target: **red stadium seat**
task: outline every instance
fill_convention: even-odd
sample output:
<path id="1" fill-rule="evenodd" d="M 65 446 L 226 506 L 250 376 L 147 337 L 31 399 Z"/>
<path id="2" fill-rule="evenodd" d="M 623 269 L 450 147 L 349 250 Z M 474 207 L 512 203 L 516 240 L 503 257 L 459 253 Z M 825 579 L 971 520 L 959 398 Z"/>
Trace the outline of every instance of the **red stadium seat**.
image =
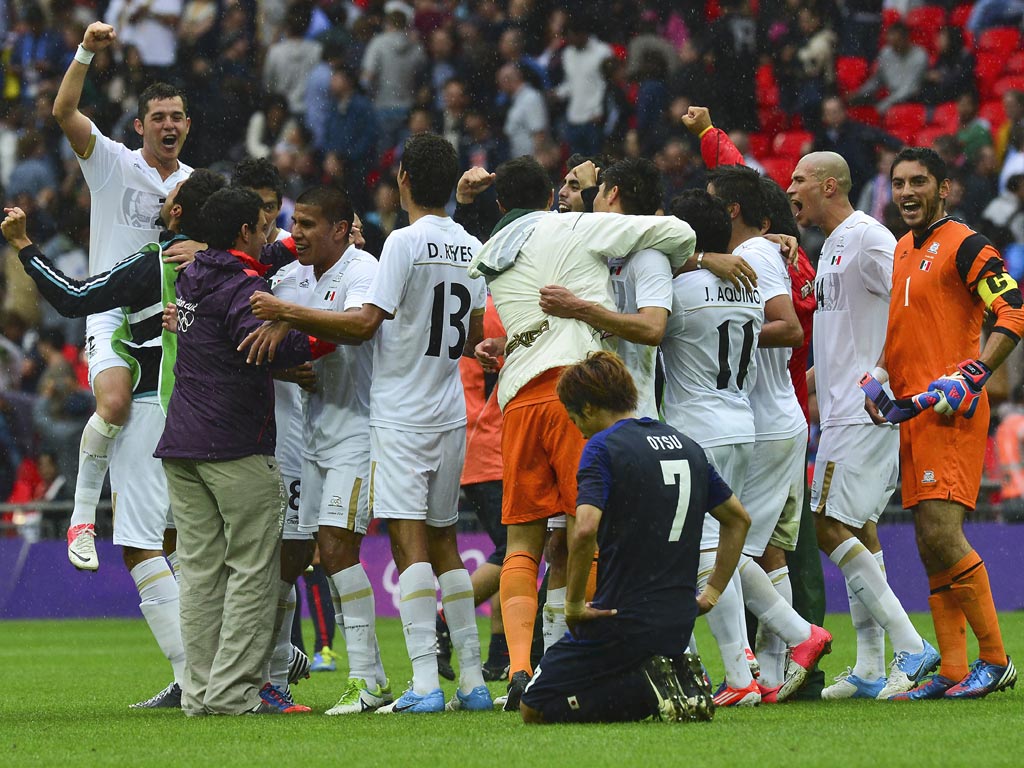
<path id="1" fill-rule="evenodd" d="M 979 109 L 979 116 L 987 120 L 994 131 L 1006 121 L 1003 104 L 1001 99 L 993 99 L 983 103 Z"/>
<path id="2" fill-rule="evenodd" d="M 881 126 L 881 118 L 875 107 L 870 105 L 860 105 L 858 106 L 852 106 L 848 107 L 847 111 L 849 118 L 866 124 L 876 126 Z"/>
<path id="3" fill-rule="evenodd" d="M 947 23 L 947 17 L 945 8 L 937 6 L 926 6 L 915 8 L 908 11 L 906 18 L 906 23 L 911 29 L 924 27 L 936 31 Z"/>
<path id="4" fill-rule="evenodd" d="M 799 159 L 798 157 L 767 157 L 759 160 L 765 170 L 765 174 L 774 180 L 784 189 L 788 188 L 792 180 L 792 173 Z"/>
<path id="5" fill-rule="evenodd" d="M 908 130 L 916 134 L 916 131 L 925 126 L 927 114 L 923 104 L 915 103 L 894 104 L 885 114 L 883 125 L 887 131 L 901 138 Z"/>
<path id="6" fill-rule="evenodd" d="M 1000 77 L 1005 69 L 1008 57 L 998 53 L 982 52 L 977 55 L 975 67 L 975 80 L 979 93 L 983 99 L 990 97 L 995 83 Z"/>
<path id="7" fill-rule="evenodd" d="M 776 134 L 773 143 L 773 151 L 778 156 L 799 159 L 807 150 L 809 143 L 813 141 L 813 135 L 811 132 L 802 130 L 792 130 Z"/>
<path id="8" fill-rule="evenodd" d="M 867 80 L 869 72 L 869 64 L 867 60 L 860 57 L 842 56 L 837 58 L 836 63 L 837 83 L 840 94 L 844 95 L 854 92 Z"/>
<path id="9" fill-rule="evenodd" d="M 996 98 L 1001 99 L 1007 90 L 1013 90 L 1024 91 L 1024 75 L 1011 75 L 1001 78 L 994 84 L 992 94 Z"/>
<path id="10" fill-rule="evenodd" d="M 936 107 L 934 111 L 929 125 L 935 127 L 950 128 L 955 130 L 958 122 L 958 116 L 956 102 L 946 102 Z"/>
<path id="11" fill-rule="evenodd" d="M 760 106 L 758 109 L 758 114 L 761 132 L 769 135 L 773 135 L 785 129 L 788 123 L 788 116 L 776 107 Z"/>
<path id="12" fill-rule="evenodd" d="M 955 126 L 951 128 L 940 126 L 928 126 L 917 131 L 915 141 L 917 146 L 933 146 L 935 140 L 939 137 L 955 134 Z"/>
<path id="13" fill-rule="evenodd" d="M 949 25 L 956 27 L 963 28 L 971 12 L 972 8 L 972 4 L 963 4 L 953 9 L 950 13 L 949 20 Z"/>
<path id="14" fill-rule="evenodd" d="M 982 32 L 977 41 L 977 50 L 981 52 L 997 53 L 1007 58 L 1020 49 L 1020 32 L 1016 28 L 1008 27 L 989 28 Z"/>
<path id="15" fill-rule="evenodd" d="M 901 140 L 906 146 L 913 146 L 917 145 L 917 139 L 918 133 L 924 128 L 916 126 L 900 125 L 891 126 L 884 129 L 890 134 Z"/>
<path id="16" fill-rule="evenodd" d="M 771 148 L 771 140 L 770 136 L 764 133 L 756 132 L 749 134 L 750 150 L 754 157 L 760 159 L 769 155 Z"/>
<path id="17" fill-rule="evenodd" d="M 1022 51 L 1012 55 L 1007 61 L 1004 70 L 1007 75 L 1015 75 L 1024 74 L 1024 51 Z"/>

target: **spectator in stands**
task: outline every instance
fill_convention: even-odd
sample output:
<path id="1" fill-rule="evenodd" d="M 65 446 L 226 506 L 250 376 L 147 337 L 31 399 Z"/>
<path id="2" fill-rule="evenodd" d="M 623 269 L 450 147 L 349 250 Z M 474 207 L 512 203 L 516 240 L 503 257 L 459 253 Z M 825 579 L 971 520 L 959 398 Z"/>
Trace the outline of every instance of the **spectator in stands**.
<path id="1" fill-rule="evenodd" d="M 386 16 L 384 30 L 371 40 L 364 53 L 360 82 L 373 99 L 379 131 L 378 151 L 382 153 L 395 146 L 413 105 L 416 82 L 422 70 L 427 64 L 427 59 L 415 33 L 408 28 L 413 15 L 412 8 L 400 0 L 389 0 L 384 7 Z"/>
<path id="2" fill-rule="evenodd" d="M 436 112 L 444 109 L 444 88 L 448 82 L 459 77 L 462 72 L 462 65 L 457 56 L 455 42 L 451 30 L 447 28 L 439 28 L 430 33 L 428 51 L 430 61 L 429 68 L 429 74 L 424 83 L 425 93 L 419 98 L 420 103 L 431 103 Z"/>
<path id="3" fill-rule="evenodd" d="M 497 83 L 499 90 L 509 99 L 504 126 L 504 131 L 509 147 L 509 156 L 533 155 L 537 146 L 547 135 L 548 123 L 547 108 L 543 97 L 540 92 L 526 82 L 520 65 L 513 63 L 505 63 L 497 73 Z"/>
<path id="4" fill-rule="evenodd" d="M 863 186 L 869 178 L 873 176 L 876 165 L 875 156 L 876 147 L 881 146 L 897 151 L 902 145 L 901 141 L 874 127 L 850 119 L 840 97 L 833 96 L 825 99 L 822 104 L 821 128 L 817 131 L 813 143 L 813 151 L 834 151 L 846 159 L 851 171 L 852 187 L 850 193 L 851 199 L 858 199 Z"/>
<path id="5" fill-rule="evenodd" d="M 464 122 L 466 111 L 470 105 L 470 101 L 465 81 L 458 78 L 453 78 L 444 85 L 442 92 L 442 110 L 434 118 L 440 129 L 440 132 L 459 153 L 465 142 Z"/>
<path id="6" fill-rule="evenodd" d="M 177 61 L 178 25 L 182 10 L 182 0 L 112 0 L 107 9 L 105 21 L 116 28 L 123 43 L 134 45 L 138 50 L 149 81 L 169 81 L 178 79 L 174 67 Z"/>
<path id="7" fill-rule="evenodd" d="M 775 73 L 780 93 L 780 104 L 786 112 L 801 115 L 806 125 L 812 125 L 820 113 L 820 106 L 825 93 L 835 77 L 834 55 L 836 36 L 832 30 L 824 26 L 821 14 L 816 8 L 805 6 L 798 11 L 796 28 L 782 43 L 776 60 Z"/>
<path id="8" fill-rule="evenodd" d="M 322 48 L 319 42 L 305 39 L 305 34 L 310 22 L 310 5 L 300 2 L 296 2 L 289 6 L 285 27 L 285 38 L 269 46 L 263 68 L 263 85 L 268 92 L 279 94 L 287 99 L 291 113 L 298 116 L 305 115 L 306 87 L 310 74 L 320 61 Z"/>
<path id="9" fill-rule="evenodd" d="M 1015 174 L 1007 179 L 1007 186 L 1006 191 L 992 200 L 985 209 L 982 215 L 982 231 L 991 239 L 999 239 L 992 237 L 991 228 L 1005 229 L 1014 243 L 1024 244 L 1024 174 Z"/>
<path id="10" fill-rule="evenodd" d="M 314 146 L 319 149 L 323 148 L 326 124 L 333 107 L 334 100 L 330 92 L 331 79 L 334 68 L 345 65 L 347 59 L 345 47 L 331 43 L 322 46 L 321 60 L 311 72 L 306 83 L 306 111 L 303 117 L 304 124 L 311 133 Z"/>
<path id="11" fill-rule="evenodd" d="M 604 123 L 602 131 L 604 138 L 604 151 L 617 155 L 622 155 L 622 146 L 635 114 L 634 106 L 629 96 L 630 84 L 626 77 L 626 64 L 620 59 L 613 56 L 602 62 L 602 73 L 605 78 Z M 637 104 L 642 106 L 646 113 L 656 112 L 656 117 L 659 121 L 663 119 L 665 113 L 664 104 L 659 111 L 657 105 L 658 99 L 667 99 L 667 92 L 660 81 L 653 79 L 640 84 L 637 90 Z M 645 146 L 652 148 L 645 156 L 660 148 L 663 142 L 659 140 L 657 131 L 658 123 L 652 123 L 646 118 L 643 132 L 638 128 L 634 131 L 646 139 Z M 641 91 L 645 91 L 643 98 L 639 98 Z"/>
<path id="12" fill-rule="evenodd" d="M 495 136 L 486 114 L 476 109 L 469 109 L 466 113 L 464 124 L 466 138 L 464 144 L 461 159 L 463 167 L 480 166 L 486 168 L 496 167 L 509 157 L 507 144 L 502 137 Z"/>
<path id="13" fill-rule="evenodd" d="M 1009 135 L 1007 153 L 1000 172 L 998 189 L 1000 194 L 1007 190 L 1007 183 L 1010 177 L 1017 174 L 1024 173 L 1024 124 L 1020 123 L 1014 126 Z"/>
<path id="14" fill-rule="evenodd" d="M 760 49 L 758 38 L 757 24 L 752 14 L 749 0 L 723 0 L 720 4 L 723 14 L 712 26 L 710 32 L 711 45 L 707 54 L 713 63 L 715 76 L 721 87 L 713 104 L 718 123 L 725 129 L 757 130 L 758 126 L 756 91 L 756 71 Z"/>
<path id="15" fill-rule="evenodd" d="M 525 81 L 537 90 L 541 90 L 547 87 L 547 74 L 544 68 L 525 52 L 524 43 L 524 36 L 522 30 L 515 26 L 507 28 L 502 32 L 498 42 L 499 67 L 511 63 L 519 67 Z"/>
<path id="16" fill-rule="evenodd" d="M 964 26 L 976 37 L 988 28 L 1003 26 L 1016 26 L 1021 24 L 1024 19 L 1024 0 L 977 0 Z"/>
<path id="17" fill-rule="evenodd" d="M 936 60 L 928 69 L 924 76 L 919 98 L 926 105 L 934 106 L 955 100 L 960 94 L 973 89 L 975 62 L 974 56 L 965 43 L 961 28 L 943 25 L 936 33 Z"/>
<path id="18" fill-rule="evenodd" d="M 680 63 L 680 59 L 671 43 L 664 37 L 658 33 L 658 16 L 656 11 L 646 8 L 641 14 L 636 34 L 629 42 L 627 49 L 627 77 L 636 78 L 642 70 L 642 63 L 647 55 L 655 55 L 662 59 L 666 72 L 671 74 Z"/>
<path id="19" fill-rule="evenodd" d="M 966 222 L 973 228 L 979 228 L 982 213 L 987 204 L 998 194 L 998 183 L 999 167 L 993 147 L 984 145 L 979 151 L 974 162 L 966 166 L 964 178 L 965 194 L 961 206 Z"/>
<path id="20" fill-rule="evenodd" d="M 187 0 L 183 9 L 178 31 L 180 51 L 183 59 L 199 56 L 209 58 L 216 57 L 218 41 L 217 36 L 217 25 L 219 9 L 217 0 Z M 95 60 L 92 67 L 95 68 Z"/>
<path id="21" fill-rule="evenodd" d="M 376 161 L 376 141 L 378 128 L 375 112 L 368 98 L 358 92 L 355 74 L 342 65 L 333 70 L 331 81 L 331 94 L 334 99 L 333 109 L 329 115 L 324 134 L 323 150 L 337 154 L 344 167 L 344 177 L 354 205 L 361 208 L 367 201 L 364 193 L 366 177 Z"/>
<path id="22" fill-rule="evenodd" d="M 606 86 L 601 67 L 603 61 L 613 55 L 611 47 L 591 34 L 591 20 L 581 13 L 569 18 L 565 27 L 566 46 L 562 51 L 563 80 L 555 89 L 555 94 L 566 102 L 566 136 L 570 152 L 591 155 L 601 151 L 604 99 Z"/>
<path id="23" fill-rule="evenodd" d="M 888 94 L 876 102 L 877 110 L 883 114 L 894 104 L 911 101 L 918 96 L 928 64 L 928 53 L 922 48 L 912 43 L 908 27 L 901 21 L 892 23 L 886 32 L 886 46 L 879 52 L 872 74 L 850 100 L 860 103 L 873 103 L 883 87 Z"/>
<path id="24" fill-rule="evenodd" d="M 994 136 L 998 162 L 1004 162 L 1009 144 L 1009 136 L 1013 126 L 1024 125 L 1024 91 L 1011 89 L 1004 93 L 1002 101 L 1004 109 L 1005 120 L 998 128 Z"/>
<path id="25" fill-rule="evenodd" d="M 955 136 L 960 144 L 967 163 L 971 164 L 976 160 L 978 153 L 983 147 L 992 146 L 993 140 L 989 122 L 978 115 L 979 105 L 979 99 L 976 91 L 970 89 L 960 94 L 956 100 L 958 119 L 958 128 Z"/>
<path id="26" fill-rule="evenodd" d="M 877 42 L 880 36 L 882 16 L 882 3 L 878 0 L 844 0 L 839 3 L 840 22 L 837 27 L 840 31 L 839 55 L 872 59 L 877 51 Z"/>
<path id="27" fill-rule="evenodd" d="M 248 156 L 256 158 L 265 158 L 270 156 L 274 148 L 295 126 L 295 119 L 290 116 L 288 101 L 279 94 L 275 93 L 267 96 L 263 108 L 251 115 L 246 131 L 245 149 Z"/>
<path id="28" fill-rule="evenodd" d="M 53 27 L 48 27 L 45 13 L 38 3 L 32 2 L 24 6 L 21 16 L 21 31 L 16 34 L 10 48 L 10 56 L 7 71 L 20 85 L 20 96 L 23 102 L 32 103 L 43 84 L 58 77 L 66 67 L 68 57 L 61 36 Z"/>
<path id="29" fill-rule="evenodd" d="M 877 221 L 884 224 L 885 220 L 884 214 L 886 206 L 892 202 L 890 175 L 891 166 L 897 152 L 892 148 L 880 147 L 877 151 L 877 172 L 868 182 L 863 185 L 861 193 L 858 198 L 856 208 L 868 214 Z"/>
<path id="30" fill-rule="evenodd" d="M 8 182 L 6 192 L 7 196 L 12 199 L 22 195 L 27 195 L 35 199 L 38 205 L 47 207 L 55 194 L 57 186 L 57 176 L 52 162 L 46 155 L 46 148 L 41 135 L 32 129 L 22 134 L 18 141 L 17 148 L 18 161 L 12 170 Z"/>

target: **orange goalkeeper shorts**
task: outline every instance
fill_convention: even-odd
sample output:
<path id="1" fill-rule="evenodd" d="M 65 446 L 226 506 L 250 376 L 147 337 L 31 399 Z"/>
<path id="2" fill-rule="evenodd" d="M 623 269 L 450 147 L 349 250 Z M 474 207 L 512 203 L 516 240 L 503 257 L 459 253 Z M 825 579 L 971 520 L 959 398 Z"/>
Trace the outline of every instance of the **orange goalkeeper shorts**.
<path id="1" fill-rule="evenodd" d="M 925 500 L 945 500 L 957 502 L 969 509 L 975 509 L 982 477 L 989 422 L 989 402 L 984 393 L 973 417 L 968 419 L 958 414 L 943 416 L 930 409 L 900 425 L 900 454 L 903 506 L 908 509 Z"/>
<path id="2" fill-rule="evenodd" d="M 561 367 L 540 374 L 519 390 L 505 408 L 503 416 L 502 437 L 503 483 L 502 522 L 507 525 L 539 521 L 560 514 L 575 514 L 577 491 L 576 475 L 585 440 L 577 427 L 572 423 L 557 396 L 556 387 Z"/>

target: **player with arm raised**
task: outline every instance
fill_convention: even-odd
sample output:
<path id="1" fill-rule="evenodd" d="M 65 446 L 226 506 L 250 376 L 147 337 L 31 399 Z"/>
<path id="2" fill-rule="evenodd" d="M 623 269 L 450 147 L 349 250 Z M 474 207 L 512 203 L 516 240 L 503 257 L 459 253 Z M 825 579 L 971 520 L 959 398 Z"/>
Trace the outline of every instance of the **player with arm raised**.
<path id="1" fill-rule="evenodd" d="M 845 577 L 853 623 L 857 634 L 857 664 L 822 692 L 823 699 L 888 697 L 915 683 L 938 664 L 938 653 L 919 635 L 886 581 L 882 551 L 875 525 L 895 487 L 899 458 L 899 431 L 893 426 L 874 427 L 864 411 L 862 393 L 853 383 L 876 363 L 884 343 L 892 283 L 892 262 L 896 241 L 889 231 L 869 216 L 853 209 L 848 198 L 851 177 L 846 161 L 836 153 L 818 152 L 804 156 L 794 171 L 788 193 L 799 224 L 819 226 L 826 235 L 816 278 L 817 309 L 814 318 L 814 366 L 807 376 L 817 396 L 821 425 L 821 434 L 811 491 L 811 508 L 815 513 L 819 546 L 840 569 Z M 912 675 L 885 686 L 885 633 L 890 635 L 896 658 L 905 653 Z"/>
<path id="2" fill-rule="evenodd" d="M 999 254 L 986 238 L 945 213 L 945 202 L 950 186 L 945 163 L 931 148 L 906 148 L 897 155 L 890 172 L 893 200 L 910 230 L 896 245 L 885 347 L 877 365 L 889 371 L 889 381 L 897 398 L 932 389 L 943 393 L 939 404 L 900 425 L 900 458 L 903 506 L 913 510 L 919 552 L 929 579 L 931 611 L 942 662 L 938 673 L 916 689 L 894 695 L 896 699 L 977 698 L 1015 685 L 1017 673 L 1004 648 L 985 563 L 964 536 L 963 523 L 966 511 L 974 508 L 978 497 L 988 431 L 989 407 L 983 384 L 1018 343 L 1024 324 L 1021 293 Z M 916 677 L 914 657 L 896 658 L 888 680 Z M 979 659 L 968 668 L 965 627 L 968 623 L 979 641 Z M 987 309 L 994 317 L 994 328 L 981 348 L 981 326 Z M 868 400 L 866 406 L 877 424 L 884 420 Z"/>
<path id="3" fill-rule="evenodd" d="M 159 238 L 159 230 L 154 224 L 164 200 L 193 170 L 178 160 L 190 126 L 184 94 L 175 87 L 161 83 L 152 84 L 139 95 L 139 113 L 134 126 L 144 145 L 135 152 L 103 135 L 78 107 L 90 62 L 96 52 L 110 46 L 117 37 L 113 27 L 96 21 L 88 27 L 54 100 L 53 113 L 77 157 L 91 194 L 89 271 L 92 275 L 110 269 L 116 261 Z M 74 508 L 68 533 L 69 559 L 76 568 L 95 571 L 99 564 L 94 545 L 96 507 L 110 460 L 113 442 L 129 418 L 133 386 L 129 365 L 112 349 L 111 339 L 124 319 L 118 310 L 87 317 L 86 342 L 90 381 L 98 407 L 83 431 Z M 113 487 L 115 494 L 124 489 Z"/>
<path id="4" fill-rule="evenodd" d="M 482 677 L 471 580 L 458 552 L 455 536 L 459 480 L 464 455 L 466 411 L 457 361 L 481 339 L 486 286 L 482 280 L 469 278 L 466 270 L 480 243 L 446 215 L 444 208 L 459 178 L 457 156 L 449 143 L 435 134 L 419 134 L 407 140 L 398 177 L 403 208 L 410 213 L 410 226 L 392 233 L 386 241 L 377 276 L 362 307 L 348 312 L 312 314 L 310 310 L 264 310 L 262 293 L 253 297 L 254 312 L 265 319 L 285 321 L 328 338 L 348 337 L 367 340 L 375 336 L 370 421 L 371 454 L 370 507 L 373 515 L 387 520 L 394 558 L 399 571 L 400 611 L 413 670 L 412 686 L 391 705 L 379 708 L 379 712 L 436 712 L 446 708 L 439 684 L 435 646 L 436 572 L 461 672 L 460 686 L 449 705 L 456 708 L 489 710 L 493 704 Z"/>
<path id="5" fill-rule="evenodd" d="M 625 721 L 657 717 L 675 721 L 711 719 L 714 706 L 697 657 L 683 654 L 698 612 L 707 611 L 734 571 L 749 520 L 740 503 L 707 460 L 699 446 L 669 425 L 647 418 L 636 418 L 637 391 L 623 363 L 611 352 L 597 352 L 565 369 L 558 382 L 558 395 L 571 420 L 589 440 L 580 460 L 576 517 L 570 533 L 569 582 L 566 609 L 571 634 L 558 641 L 543 657 L 519 704 L 526 723 Z M 701 523 L 708 512 L 722 522 L 722 537 L 716 569 L 701 595 L 695 600 Z M 591 603 L 585 603 L 584 592 L 595 547 L 600 546 L 598 588 Z"/>

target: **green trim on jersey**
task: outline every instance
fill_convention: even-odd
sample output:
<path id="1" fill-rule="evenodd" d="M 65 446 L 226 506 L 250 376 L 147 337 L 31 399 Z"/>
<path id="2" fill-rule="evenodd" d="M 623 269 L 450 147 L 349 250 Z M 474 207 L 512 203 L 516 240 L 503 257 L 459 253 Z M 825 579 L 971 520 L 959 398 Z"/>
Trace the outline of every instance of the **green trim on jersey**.
<path id="1" fill-rule="evenodd" d="M 161 333 L 161 341 L 162 351 L 158 382 L 158 389 L 161 407 L 165 415 L 175 382 L 174 368 L 177 354 L 177 334 L 163 329 Z M 162 268 L 161 279 L 161 303 L 163 307 L 170 303 L 174 303 L 176 299 L 175 285 L 178 274 L 175 263 L 161 263 Z"/>
<path id="2" fill-rule="evenodd" d="M 132 386 L 133 392 L 138 385 L 141 375 L 141 369 L 139 363 L 130 352 L 127 343 L 133 340 L 129 319 L 128 307 L 121 307 L 122 317 L 122 322 L 118 329 L 114 332 L 111 338 L 111 346 L 115 353 L 126 362 L 131 372 L 132 380 Z M 159 259 L 163 251 L 159 243 L 151 242 L 141 247 L 136 253 L 152 253 Z"/>

